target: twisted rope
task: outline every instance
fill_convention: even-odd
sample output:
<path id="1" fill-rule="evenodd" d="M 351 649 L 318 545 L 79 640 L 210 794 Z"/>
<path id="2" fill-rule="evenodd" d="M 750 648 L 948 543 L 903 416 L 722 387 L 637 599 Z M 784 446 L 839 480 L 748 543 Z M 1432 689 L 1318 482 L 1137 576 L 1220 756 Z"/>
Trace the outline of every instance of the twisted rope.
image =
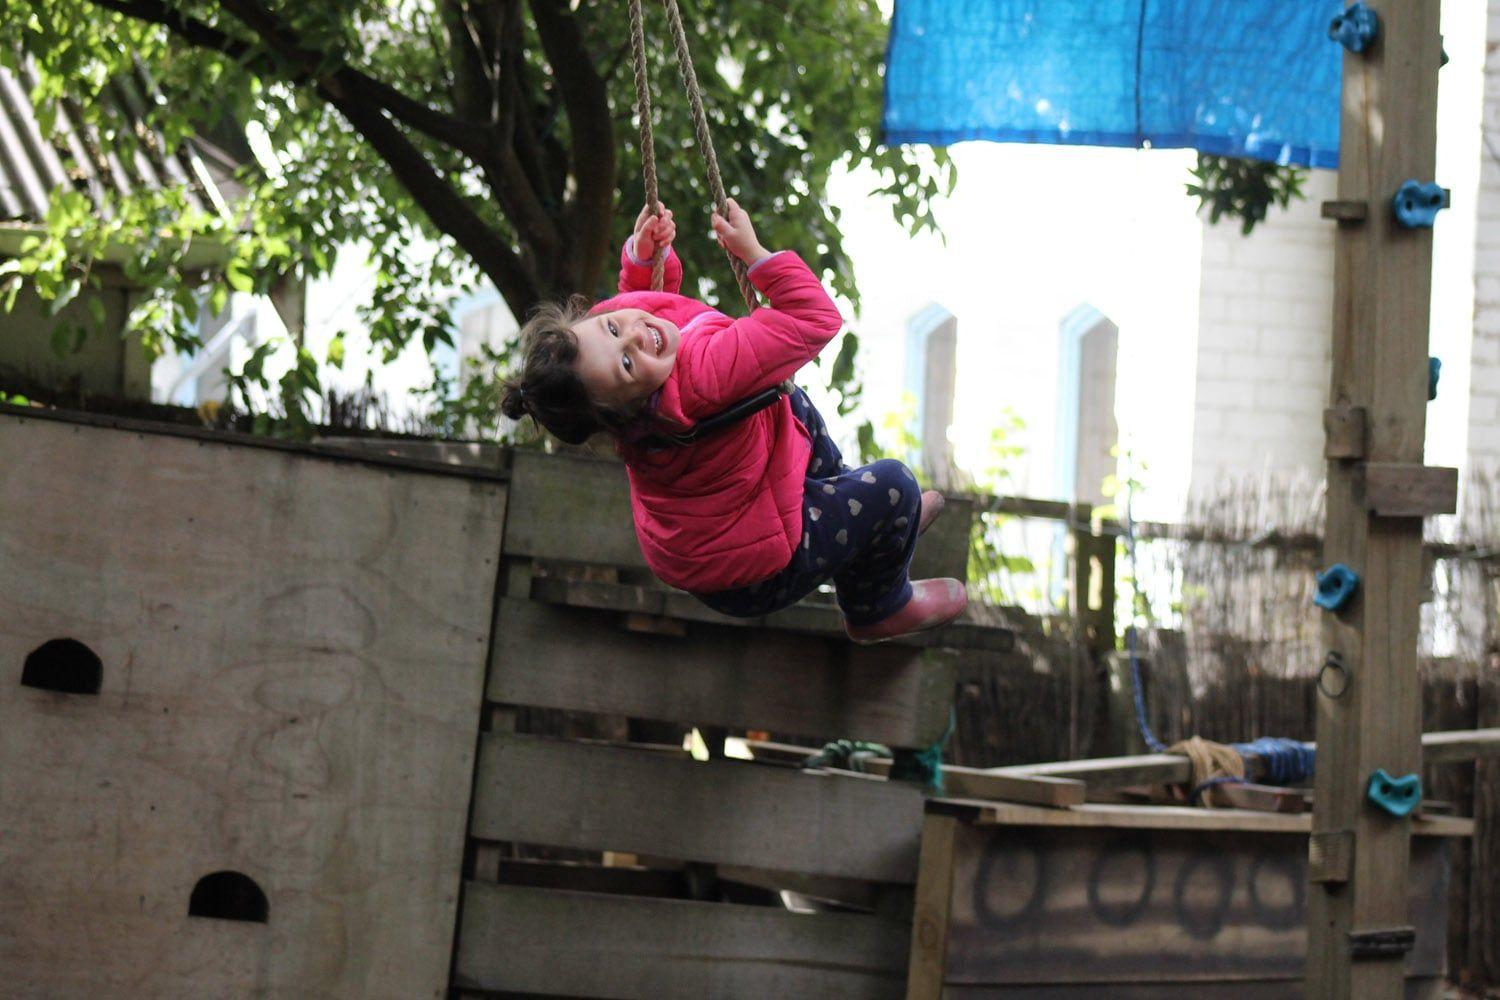
<path id="1" fill-rule="evenodd" d="M 659 218 L 661 214 L 651 119 L 651 104 L 645 55 L 643 17 L 640 0 L 629 0 L 629 10 L 636 96 L 636 110 L 639 122 L 640 146 L 645 189 L 646 203 L 652 216 Z M 661 291 L 664 283 L 665 255 L 662 247 L 658 244 L 653 249 L 651 285 L 652 291 Z"/>
<path id="2" fill-rule="evenodd" d="M 663 0 L 667 15 L 683 83 L 689 99 L 698 147 L 706 166 L 708 179 L 715 207 L 719 214 L 727 218 L 728 213 L 727 200 L 708 127 L 701 94 L 693 67 L 681 16 L 676 0 Z M 752 310 L 758 306 L 757 293 L 749 281 L 747 265 L 725 249 L 747 308 Z M 643 65 L 643 55 L 639 64 Z"/>

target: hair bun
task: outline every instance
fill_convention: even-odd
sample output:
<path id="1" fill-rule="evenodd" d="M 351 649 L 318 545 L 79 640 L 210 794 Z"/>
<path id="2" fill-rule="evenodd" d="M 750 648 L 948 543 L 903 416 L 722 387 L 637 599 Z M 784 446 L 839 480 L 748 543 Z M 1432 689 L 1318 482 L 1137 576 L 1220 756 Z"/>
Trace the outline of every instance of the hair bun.
<path id="1" fill-rule="evenodd" d="M 508 419 L 519 420 L 529 412 L 523 390 L 519 385 L 507 383 L 504 388 L 500 404 L 501 411 Z"/>

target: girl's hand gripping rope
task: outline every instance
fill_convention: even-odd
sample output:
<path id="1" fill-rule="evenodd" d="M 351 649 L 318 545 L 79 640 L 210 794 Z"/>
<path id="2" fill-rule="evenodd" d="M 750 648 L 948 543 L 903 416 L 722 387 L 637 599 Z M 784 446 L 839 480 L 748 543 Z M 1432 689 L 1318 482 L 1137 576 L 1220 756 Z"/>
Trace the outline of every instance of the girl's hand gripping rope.
<path id="1" fill-rule="evenodd" d="M 721 245 L 730 253 L 748 265 L 752 265 L 771 254 L 758 241 L 748 214 L 732 199 L 727 199 L 727 218 L 714 211 L 711 217 L 712 226 Z"/>
<path id="2" fill-rule="evenodd" d="M 672 211 L 663 207 L 660 217 L 652 216 L 649 205 L 643 207 L 634 224 L 634 253 L 637 258 L 650 261 L 658 246 L 665 248 L 670 247 L 675 240 L 676 229 Z"/>

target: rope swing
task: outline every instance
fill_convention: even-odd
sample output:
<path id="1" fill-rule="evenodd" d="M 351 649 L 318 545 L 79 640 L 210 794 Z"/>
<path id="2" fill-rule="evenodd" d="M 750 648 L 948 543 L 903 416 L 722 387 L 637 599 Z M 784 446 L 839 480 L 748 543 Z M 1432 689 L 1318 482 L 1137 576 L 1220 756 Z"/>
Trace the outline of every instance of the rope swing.
<path id="1" fill-rule="evenodd" d="M 728 204 L 703 105 L 702 97 L 693 67 L 681 16 L 676 0 L 663 0 L 683 84 L 689 100 L 698 149 L 705 164 L 708 181 L 716 212 L 727 218 Z M 651 103 L 647 73 L 641 0 L 629 0 L 632 54 L 643 173 L 647 206 L 652 217 L 659 217 L 661 212 L 651 119 Z M 757 293 L 749 281 L 747 265 L 726 250 L 726 254 L 747 307 L 753 311 L 759 304 Z M 663 287 L 664 251 L 658 246 L 653 253 L 651 288 L 658 291 Z"/>

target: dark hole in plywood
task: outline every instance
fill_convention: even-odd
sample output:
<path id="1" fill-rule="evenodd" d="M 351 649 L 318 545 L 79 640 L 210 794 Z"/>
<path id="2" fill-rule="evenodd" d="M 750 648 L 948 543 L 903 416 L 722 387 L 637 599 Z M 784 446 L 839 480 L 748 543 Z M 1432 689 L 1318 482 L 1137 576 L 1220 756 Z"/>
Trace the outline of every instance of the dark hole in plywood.
<path id="1" fill-rule="evenodd" d="M 266 923 L 268 919 L 268 902 L 264 893 L 252 879 L 242 873 L 231 871 L 219 871 L 205 876 L 198 881 L 191 894 L 189 905 L 189 916 Z"/>
<path id="2" fill-rule="evenodd" d="M 29 654 L 24 662 L 21 685 L 68 694 L 99 694 L 102 682 L 102 663 L 98 656 L 84 644 L 72 639 L 51 639 Z"/>

